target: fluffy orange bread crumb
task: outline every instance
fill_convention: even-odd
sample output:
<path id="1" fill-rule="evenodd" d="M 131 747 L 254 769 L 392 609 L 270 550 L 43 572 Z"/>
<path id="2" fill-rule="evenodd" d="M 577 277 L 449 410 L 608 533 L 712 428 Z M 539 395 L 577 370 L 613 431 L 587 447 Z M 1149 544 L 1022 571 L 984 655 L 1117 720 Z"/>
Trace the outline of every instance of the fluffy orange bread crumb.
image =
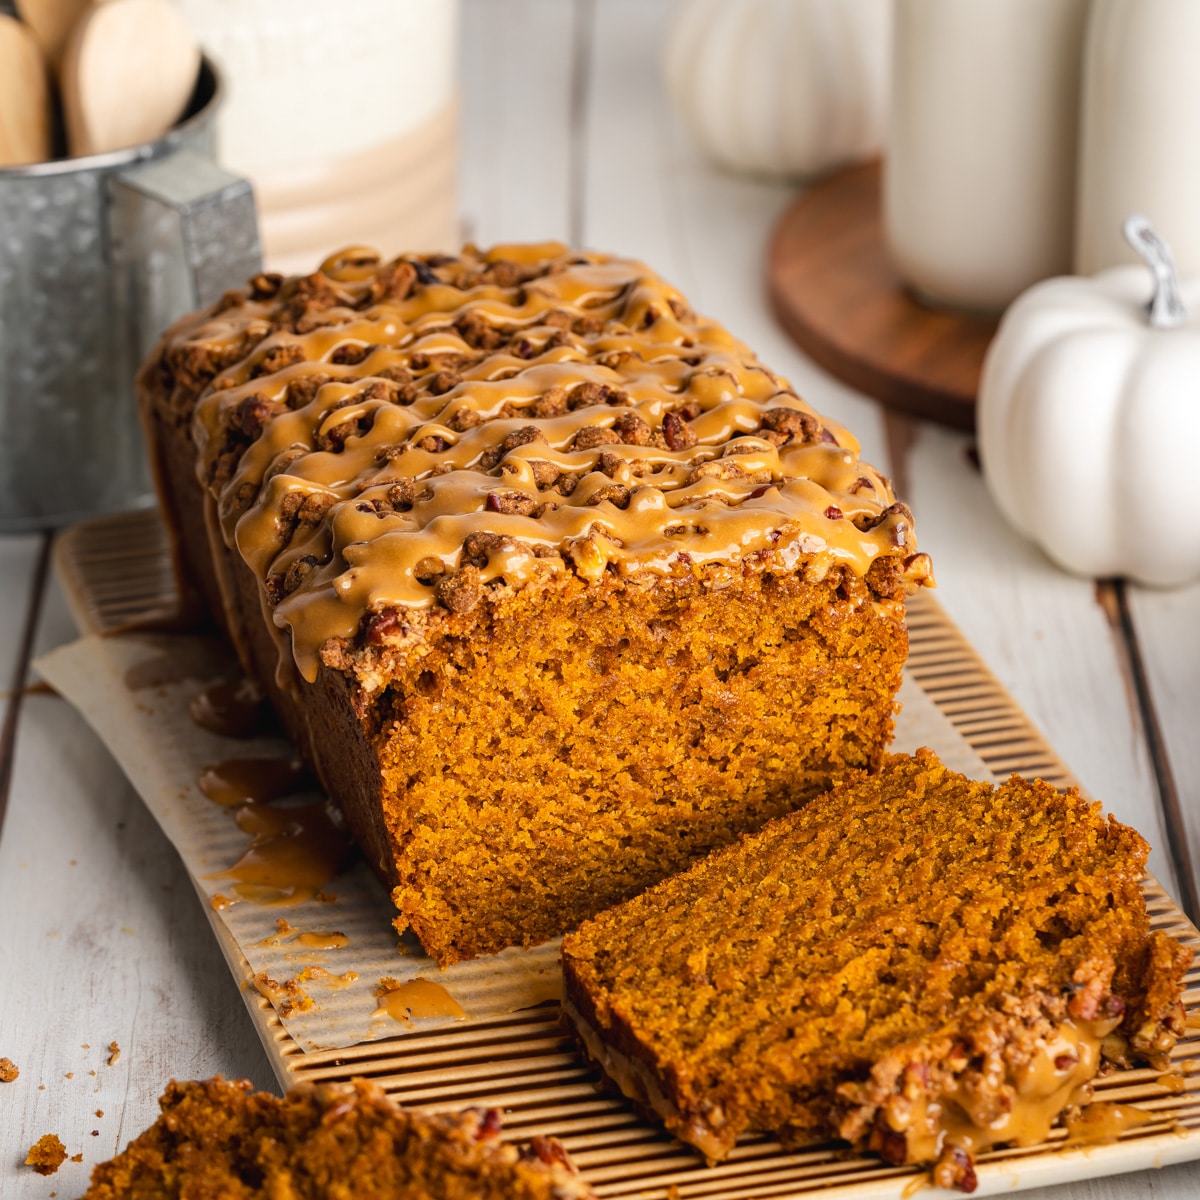
<path id="1" fill-rule="evenodd" d="M 252 1091 L 250 1083 L 215 1080 L 170 1084 L 160 1101 L 162 1116 L 114 1159 L 95 1168 L 84 1200 L 303 1200 L 591 1200 L 593 1193 L 578 1177 L 561 1147 L 551 1140 L 537 1139 L 523 1153 L 499 1140 L 499 1114 L 494 1110 L 468 1110 L 458 1114 L 424 1115 L 399 1109 L 376 1086 L 364 1083 L 303 1086 L 282 1098 Z"/>
<path id="2" fill-rule="evenodd" d="M 938 1183 L 973 1190 L 975 1153 L 999 1143 L 1032 1144 L 1044 1139 L 1053 1120 L 1099 1067 L 1102 1042 L 1114 1056 L 1164 1054 L 1184 1028 L 1180 981 L 1193 954 L 1150 926 L 1140 885 L 1149 848 L 1140 836 L 1079 796 L 1014 776 L 998 788 L 957 775 L 926 750 L 893 757 L 878 774 L 847 783 L 592 921 L 564 939 L 565 1011 L 590 1055 L 620 1088 L 711 1159 L 723 1159 L 745 1131 L 775 1133 L 787 1146 L 837 1136 L 894 1162 L 933 1162 Z"/>
<path id="3" fill-rule="evenodd" d="M 41 1175 L 50 1175 L 55 1173 L 67 1158 L 67 1151 L 60 1138 L 54 1134 L 45 1134 L 30 1148 L 24 1163 L 33 1167 L 34 1171 Z"/>
<path id="4" fill-rule="evenodd" d="M 930 581 L 929 559 L 917 550 L 910 515 L 846 430 L 819 415 L 720 325 L 696 315 L 676 290 L 639 262 L 549 244 L 383 259 L 362 247 L 341 252 L 304 279 L 262 275 L 171 330 L 140 372 L 139 390 L 161 498 L 184 567 L 332 796 L 408 926 L 442 965 L 514 944 L 542 942 L 810 798 L 856 769 L 878 766 L 888 742 L 906 648 L 905 593 Z"/>

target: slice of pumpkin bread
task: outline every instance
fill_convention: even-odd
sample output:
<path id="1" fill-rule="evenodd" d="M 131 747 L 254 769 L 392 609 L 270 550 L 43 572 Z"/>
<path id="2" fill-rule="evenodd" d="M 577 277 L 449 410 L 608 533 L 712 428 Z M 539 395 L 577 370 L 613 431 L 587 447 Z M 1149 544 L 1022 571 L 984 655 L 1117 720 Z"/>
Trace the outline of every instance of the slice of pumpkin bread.
<path id="1" fill-rule="evenodd" d="M 935 1162 L 938 1184 L 974 1190 L 973 1155 L 997 1143 L 1034 1144 L 1098 1070 L 1103 1040 L 1132 1054 L 1163 1053 L 1184 1029 L 1180 982 L 1192 952 L 1151 930 L 1140 885 L 1149 848 L 1141 837 L 1078 795 L 1014 776 L 1000 787 L 968 780 L 922 749 L 914 756 L 893 756 L 880 773 L 845 784 L 635 898 L 601 914 L 564 939 L 565 1011 L 589 1054 L 621 1089 L 712 1160 L 724 1158 L 745 1131 L 767 1131 L 789 1145 L 839 1136 L 892 1162 Z"/>
<path id="2" fill-rule="evenodd" d="M 160 1101 L 162 1116 L 113 1160 L 95 1167 L 86 1200 L 348 1200 L 592 1200 L 593 1192 L 577 1175 L 557 1142 L 538 1137 L 525 1152 L 500 1141 L 498 1111 L 473 1109 L 456 1114 L 427 1115 L 401 1109 L 370 1083 L 302 1085 L 282 1098 L 252 1091 L 250 1083 L 218 1079 L 170 1084 Z"/>

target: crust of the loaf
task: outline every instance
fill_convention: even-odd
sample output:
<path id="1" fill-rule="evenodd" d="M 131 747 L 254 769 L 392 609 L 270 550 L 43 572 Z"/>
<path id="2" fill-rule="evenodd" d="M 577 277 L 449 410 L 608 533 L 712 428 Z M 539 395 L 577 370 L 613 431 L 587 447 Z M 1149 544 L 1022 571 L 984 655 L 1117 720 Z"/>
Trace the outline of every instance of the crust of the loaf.
<path id="1" fill-rule="evenodd" d="M 906 651 L 903 593 L 927 578 L 927 564 L 911 543 L 908 513 L 870 467 L 860 481 L 870 496 L 859 535 L 835 506 L 811 518 L 881 551 L 869 569 L 834 555 L 801 553 L 804 537 L 779 552 L 763 546 L 739 561 L 696 564 L 684 553 L 666 569 L 587 578 L 555 556 L 538 560 L 520 586 L 485 577 L 463 557 L 435 605 L 410 611 L 399 605 L 367 607 L 358 626 L 307 646 L 303 678 L 269 582 L 231 544 L 217 489 L 201 480 L 214 466 L 198 451 L 197 401 L 248 373 L 245 360 L 212 386 L 173 353 L 211 335 L 207 314 L 196 314 L 170 332 L 139 373 L 139 400 L 182 576 L 228 633 L 248 674 L 270 698 L 297 747 L 340 807 L 370 866 L 394 892 L 401 927 L 411 927 L 441 963 L 553 936 L 727 840 L 801 803 L 848 772 L 878 765 L 891 734 L 893 701 Z M 570 645 L 545 651 L 564 655 L 578 695 L 579 727 L 595 741 L 605 732 L 588 718 L 587 684 L 576 669 L 643 635 L 645 623 L 661 629 L 662 655 L 696 663 L 688 684 L 729 647 L 710 645 L 700 623 L 672 613 L 704 609 L 739 613 L 739 652 L 728 688 L 715 676 L 695 703 L 699 715 L 664 736 L 697 740 L 729 730 L 728 743 L 678 770 L 706 778 L 703 785 L 650 770 L 662 747 L 626 713 L 613 735 L 628 751 L 614 759 L 601 754 L 579 787 L 597 820 L 572 818 L 549 832 L 565 844 L 560 854 L 539 841 L 560 795 L 537 796 L 538 757 L 500 742 L 493 761 L 480 760 L 477 782 L 457 780 L 441 800 L 421 776 L 438 757 L 454 753 L 453 730 L 426 721 L 424 742 L 408 736 L 429 715 L 425 684 L 457 671 L 465 689 L 481 694 L 494 689 L 496 706 L 537 705 L 526 683 L 515 691 L 495 674 L 500 656 L 513 650 L 510 620 L 578 630 Z M 517 802 L 532 813 L 526 829 L 513 822 L 480 838 L 475 813 L 500 802 L 499 776 L 524 782 Z M 795 686 L 774 683 L 775 710 L 750 718 L 737 710 L 736 696 L 760 702 L 751 674 L 757 657 L 787 665 Z M 772 645 L 757 646 L 757 605 L 766 595 L 804 615 Z M 813 415 L 787 409 L 815 444 L 852 457 Z M 558 894 L 520 858 L 527 838 L 535 840 L 525 857 L 558 880 L 552 857 L 572 858 Z M 662 712 L 677 701 L 678 684 L 657 676 Z M 739 738 L 771 743 L 753 760 L 741 754 Z M 218 365 L 236 363 L 237 332 L 220 348 Z M 604 818 L 615 804 L 635 813 L 625 827 Z M 723 802 L 729 813 L 697 823 L 696 811 Z M 609 605 L 627 607 L 628 640 Z M 464 869 L 447 880 L 445 862 L 460 859 Z M 318 292 L 330 286 L 316 275 L 302 285 Z M 445 824 L 451 831 L 439 843 L 428 831 Z M 728 784 L 717 777 L 725 760 L 733 764 Z M 491 716 L 481 703 L 477 724 L 485 728 Z M 236 441 L 206 453 L 234 454 Z M 672 849 L 671 823 L 679 825 L 678 848 Z M 785 788 L 785 757 L 794 778 Z M 563 664 L 548 662 L 546 680 Z M 745 784 L 744 770 L 763 778 Z M 582 878 L 593 862 L 597 879 Z"/>

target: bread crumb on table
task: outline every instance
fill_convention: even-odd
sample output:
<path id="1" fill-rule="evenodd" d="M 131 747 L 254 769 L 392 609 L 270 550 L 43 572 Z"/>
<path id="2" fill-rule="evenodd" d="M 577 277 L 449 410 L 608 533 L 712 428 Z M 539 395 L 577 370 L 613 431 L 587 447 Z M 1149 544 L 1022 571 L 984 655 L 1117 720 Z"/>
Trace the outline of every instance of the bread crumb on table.
<path id="1" fill-rule="evenodd" d="M 31 1147 L 25 1161 L 26 1165 L 30 1165 L 39 1175 L 50 1175 L 55 1173 L 68 1156 L 64 1145 L 56 1134 L 45 1134 Z"/>
<path id="2" fill-rule="evenodd" d="M 19 1069 L 15 1063 L 10 1059 L 3 1056 L 0 1060 L 0 1082 L 6 1083 L 15 1081 L 19 1075 Z"/>
<path id="3" fill-rule="evenodd" d="M 121 1055 L 121 1049 L 115 1040 L 109 1043 L 109 1056 L 106 1064 L 110 1066 L 115 1066 L 120 1059 Z"/>

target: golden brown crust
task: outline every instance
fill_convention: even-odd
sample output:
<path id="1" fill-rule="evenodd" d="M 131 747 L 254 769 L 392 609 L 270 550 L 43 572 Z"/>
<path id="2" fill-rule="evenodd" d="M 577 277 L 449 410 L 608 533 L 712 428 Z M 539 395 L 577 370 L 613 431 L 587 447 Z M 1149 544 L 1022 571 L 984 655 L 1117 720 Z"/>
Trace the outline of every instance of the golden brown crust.
<path id="1" fill-rule="evenodd" d="M 1041 1125 L 1019 1126 L 1012 1114 L 1033 1104 L 1044 1126 L 1095 1071 L 1101 1039 L 1118 1025 L 1130 1037 L 1170 1039 L 1189 951 L 1150 932 L 1140 884 L 1148 848 L 1140 837 L 1078 796 L 1015 777 L 998 789 L 954 775 L 924 750 L 914 757 L 894 756 L 879 775 L 851 782 L 567 935 L 562 946 L 568 1007 L 584 1032 L 656 1085 L 668 1102 L 666 1120 L 674 1133 L 719 1158 L 749 1129 L 770 1131 L 787 1142 L 838 1135 L 896 1161 L 923 1160 L 955 1148 L 967 1156 L 993 1140 L 1021 1140 Z M 950 1111 L 960 1123 L 945 1137 Z"/>
<path id="2" fill-rule="evenodd" d="M 250 1083 L 215 1080 L 170 1084 L 160 1100 L 162 1116 L 114 1159 L 95 1168 L 84 1200 L 178 1200 L 182 1197 L 217 1196 L 242 1200 L 286 1196 L 294 1200 L 384 1200 L 437 1198 L 444 1200 L 585 1200 L 592 1196 L 557 1143 L 537 1138 L 524 1153 L 499 1140 L 500 1118 L 495 1110 L 470 1109 L 458 1114 L 424 1115 L 399 1109 L 378 1088 L 361 1080 L 348 1085 L 300 1086 L 282 1098 L 252 1091 Z"/>
<path id="3" fill-rule="evenodd" d="M 251 567 L 305 677 L 312 680 L 325 642 L 355 636 L 365 618 L 386 608 L 437 605 L 464 612 L 494 583 L 517 587 L 566 572 L 594 581 L 607 572 L 668 574 L 680 565 L 734 564 L 768 552 L 791 564 L 815 558 L 849 566 L 862 577 L 883 560 L 915 586 L 928 578 L 928 562 L 916 553 L 908 510 L 896 504 L 885 479 L 859 460 L 853 437 L 816 414 L 721 327 L 696 317 L 676 291 L 639 263 L 552 245 L 397 260 L 387 265 L 361 247 L 332 257 L 316 275 L 296 281 L 264 276 L 171 332 L 141 377 L 156 422 L 194 435 L 199 476 L 213 499 L 209 522 Z"/>

